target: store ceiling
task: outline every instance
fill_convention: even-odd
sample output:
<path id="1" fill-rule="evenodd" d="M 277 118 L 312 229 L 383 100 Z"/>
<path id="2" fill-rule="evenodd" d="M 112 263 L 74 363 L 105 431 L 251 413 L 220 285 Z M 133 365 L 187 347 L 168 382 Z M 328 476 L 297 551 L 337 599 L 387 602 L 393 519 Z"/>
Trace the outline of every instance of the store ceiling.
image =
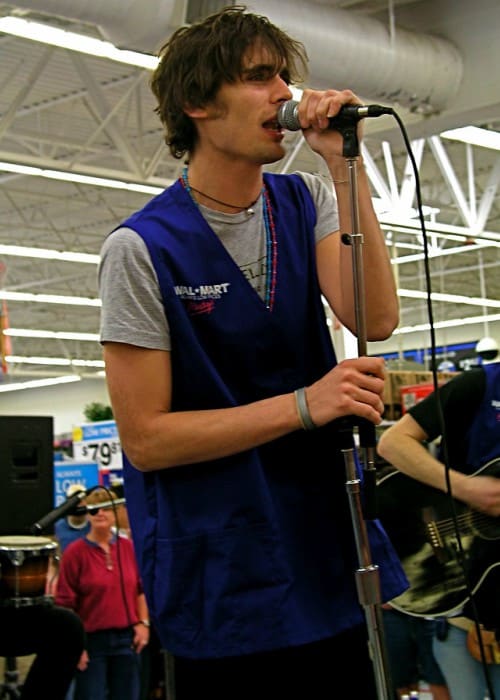
<path id="1" fill-rule="evenodd" d="M 364 154 L 387 239 L 401 294 L 401 327 L 428 322 L 428 300 L 413 297 L 427 290 L 424 260 L 400 259 L 427 250 L 431 253 L 430 274 L 433 292 L 492 300 L 492 306 L 434 301 L 433 322 L 497 313 L 500 297 L 500 236 L 499 151 L 466 145 L 438 137 L 443 130 L 471 124 L 500 132 L 499 48 L 500 4 L 495 0 L 395 0 L 302 2 L 269 0 L 249 4 L 249 9 L 266 14 L 305 43 L 311 57 L 311 86 L 350 87 L 365 100 L 391 106 L 397 114 L 366 121 Z M 169 157 L 148 85 L 148 70 L 0 33 L 0 162 L 163 187 L 177 177 L 182 163 Z M 107 233 L 150 198 L 149 194 L 9 172 L 0 163 L 0 244 L 97 255 Z M 121 48 L 153 52 L 176 26 L 212 11 L 224 3 L 162 0 L 33 0 L 19 3 L 0 3 L 0 17 L 14 15 L 111 41 Z M 0 293 L 35 295 L 62 295 L 97 300 L 96 262 L 81 263 L 9 255 L 0 248 Z M 24 300 L 7 300 L 10 327 L 37 331 L 98 333 L 99 307 L 34 301 L 30 296 Z M 15 337 L 11 338 L 13 356 L 64 358 L 68 361 L 101 359 L 101 348 L 96 341 Z M 288 155 L 271 169 L 282 172 L 322 169 L 297 132 L 287 134 Z M 18 361 L 9 364 L 8 377 L 95 372 L 90 368 L 39 365 Z M 425 222 L 425 239 L 415 209 L 415 182 L 400 124 L 407 133 L 418 168 Z"/>

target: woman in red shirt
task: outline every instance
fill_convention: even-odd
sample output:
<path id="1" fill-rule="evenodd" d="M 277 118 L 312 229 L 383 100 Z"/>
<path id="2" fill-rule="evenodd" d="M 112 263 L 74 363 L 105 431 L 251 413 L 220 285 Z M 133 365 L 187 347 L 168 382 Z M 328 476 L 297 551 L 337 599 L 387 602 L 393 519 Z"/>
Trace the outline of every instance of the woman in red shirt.
<path id="1" fill-rule="evenodd" d="M 111 503 L 118 498 L 113 491 L 99 487 L 87 496 L 86 503 L 89 510 L 90 532 L 85 536 L 67 546 L 61 559 L 56 598 L 58 604 L 72 609 L 81 617 L 87 636 L 86 648 L 81 657 L 76 676 L 75 700 L 138 700 L 140 696 L 140 653 L 149 641 L 149 619 L 147 606 L 136 562 L 132 541 L 115 533 L 116 505 Z M 99 507 L 99 503 L 106 503 L 106 507 Z M 96 503 L 96 510 L 90 507 Z"/>

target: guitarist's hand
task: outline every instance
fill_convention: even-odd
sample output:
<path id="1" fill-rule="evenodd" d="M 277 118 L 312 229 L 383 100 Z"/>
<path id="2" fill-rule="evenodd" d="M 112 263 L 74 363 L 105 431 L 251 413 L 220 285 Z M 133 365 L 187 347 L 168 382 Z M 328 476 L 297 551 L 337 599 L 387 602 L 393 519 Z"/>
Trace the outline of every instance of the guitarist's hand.
<path id="1" fill-rule="evenodd" d="M 478 475 L 462 479 L 456 486 L 454 490 L 454 496 L 474 509 L 494 517 L 500 516 L 500 479 L 496 477 L 484 475 Z"/>

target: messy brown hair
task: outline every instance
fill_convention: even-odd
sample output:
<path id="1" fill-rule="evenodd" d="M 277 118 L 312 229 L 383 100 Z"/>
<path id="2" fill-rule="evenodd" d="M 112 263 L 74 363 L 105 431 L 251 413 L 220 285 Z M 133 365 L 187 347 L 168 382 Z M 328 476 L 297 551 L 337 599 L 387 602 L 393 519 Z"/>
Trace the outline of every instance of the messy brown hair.
<path id="1" fill-rule="evenodd" d="M 165 141 L 173 157 L 180 158 L 193 150 L 197 137 L 197 133 L 193 121 L 184 111 L 185 107 L 201 108 L 213 101 L 222 83 L 234 83 L 243 77 L 244 58 L 248 49 L 258 44 L 268 52 L 272 66 L 276 74 L 281 74 L 285 70 L 290 83 L 302 82 L 307 72 L 307 53 L 302 43 L 293 39 L 264 16 L 246 12 L 246 6 L 240 5 L 227 7 L 195 23 L 178 28 L 159 51 L 159 63 L 151 78 L 150 85 L 158 103 L 156 110 L 165 128 Z"/>

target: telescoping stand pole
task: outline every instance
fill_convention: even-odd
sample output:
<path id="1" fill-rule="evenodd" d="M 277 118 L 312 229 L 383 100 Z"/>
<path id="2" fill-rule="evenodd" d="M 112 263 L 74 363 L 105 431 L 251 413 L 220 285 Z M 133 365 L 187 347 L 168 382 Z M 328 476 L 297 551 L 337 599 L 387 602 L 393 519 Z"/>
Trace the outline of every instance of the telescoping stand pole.
<path id="1" fill-rule="evenodd" d="M 394 697 L 383 630 L 379 573 L 378 566 L 372 563 L 367 529 L 360 498 L 361 484 L 356 467 L 358 463 L 353 431 L 354 421 L 340 431 L 341 445 L 346 471 L 346 487 L 348 495 L 359 565 L 355 575 L 359 600 L 365 611 L 371 655 L 379 700 L 390 700 Z M 350 194 L 352 233 L 342 235 L 343 243 L 352 247 L 353 277 L 358 354 L 359 356 L 367 354 L 364 282 L 362 260 L 362 246 L 363 238 L 359 230 L 358 192 L 357 187 L 357 159 L 359 155 L 359 144 L 357 136 L 357 124 L 360 116 L 336 117 L 334 126 L 342 135 L 344 140 L 343 153 L 347 163 Z M 376 472 L 375 459 L 375 450 L 376 440 L 375 427 L 371 422 L 357 418 L 359 443 L 364 455 L 365 497 L 365 512 L 367 517 L 374 519 L 375 481 Z"/>

